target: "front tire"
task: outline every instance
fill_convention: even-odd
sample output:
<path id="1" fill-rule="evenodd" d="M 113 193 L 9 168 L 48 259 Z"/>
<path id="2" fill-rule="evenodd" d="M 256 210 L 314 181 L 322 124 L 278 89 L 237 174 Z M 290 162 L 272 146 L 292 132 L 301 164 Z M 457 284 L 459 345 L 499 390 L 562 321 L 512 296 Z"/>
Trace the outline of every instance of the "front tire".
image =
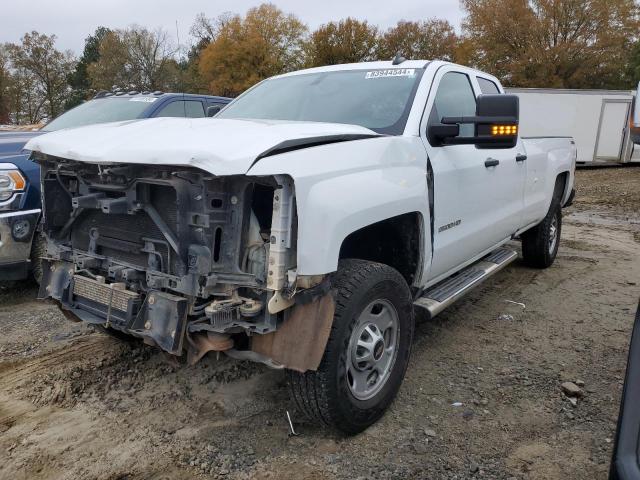
<path id="1" fill-rule="evenodd" d="M 409 359 L 414 330 L 414 320 L 411 293 L 405 280 L 395 269 L 382 264 L 360 260 L 345 260 L 340 262 L 338 271 L 332 279 L 332 285 L 335 290 L 336 306 L 332 328 L 323 358 L 317 371 L 298 372 L 287 371 L 291 394 L 299 409 L 310 419 L 349 434 L 355 434 L 364 430 L 380 418 L 396 396 L 405 374 Z"/>

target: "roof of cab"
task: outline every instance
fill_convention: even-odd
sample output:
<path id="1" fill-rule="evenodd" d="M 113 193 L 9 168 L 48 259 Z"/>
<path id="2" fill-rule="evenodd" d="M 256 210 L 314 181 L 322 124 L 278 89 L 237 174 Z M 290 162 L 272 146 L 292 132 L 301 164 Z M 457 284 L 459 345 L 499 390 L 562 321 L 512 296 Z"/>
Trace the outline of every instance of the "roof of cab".
<path id="1" fill-rule="evenodd" d="M 121 98 L 142 97 L 165 98 L 183 97 L 186 99 L 192 98 L 193 99 L 204 98 L 228 103 L 233 99 L 226 97 L 201 94 L 178 93 L 157 91 L 153 92 L 140 92 L 136 91 L 119 93 L 102 91 L 93 97 L 94 99 L 109 98 Z"/>
<path id="2" fill-rule="evenodd" d="M 313 73 L 349 70 L 367 70 L 391 68 L 397 69 L 404 68 L 409 68 L 420 69 L 426 67 L 430 62 L 427 60 L 407 60 L 395 65 L 391 61 L 380 61 L 353 63 L 332 65 L 317 67 L 286 73 L 278 76 L 279 77 L 283 77 L 302 74 Z"/>

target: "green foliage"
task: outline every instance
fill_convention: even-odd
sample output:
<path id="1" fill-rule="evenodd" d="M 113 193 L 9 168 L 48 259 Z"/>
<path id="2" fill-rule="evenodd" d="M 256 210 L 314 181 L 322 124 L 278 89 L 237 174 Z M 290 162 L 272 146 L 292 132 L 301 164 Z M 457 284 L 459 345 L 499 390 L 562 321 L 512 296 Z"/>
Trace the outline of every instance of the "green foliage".
<path id="1" fill-rule="evenodd" d="M 628 61 L 625 78 L 627 88 L 637 88 L 638 82 L 640 82 L 640 40 L 636 40 L 633 46 L 632 46 Z"/>
<path id="2" fill-rule="evenodd" d="M 379 41 L 378 28 L 369 24 L 365 21 L 361 21 L 351 18 L 347 18 L 338 22 L 331 22 L 321 26 L 312 33 L 306 45 L 306 64 L 311 67 L 327 65 L 359 62 L 375 60 Z"/>
<path id="3" fill-rule="evenodd" d="M 152 31 L 146 28 L 135 25 L 126 29 L 106 31 L 99 42 L 98 51 L 98 59 L 87 66 L 87 72 L 91 87 L 96 90 L 110 90 L 115 86 L 126 89 L 145 90 L 173 90 L 179 83 L 179 67 L 175 57 L 177 50 L 166 31 L 159 29 Z"/>
<path id="4" fill-rule="evenodd" d="M 88 36 L 85 40 L 85 44 L 82 55 L 78 61 L 73 71 L 69 76 L 68 83 L 73 90 L 65 103 L 65 109 L 71 108 L 81 103 L 92 95 L 90 78 L 88 72 L 89 65 L 100 60 L 100 54 L 99 50 L 101 42 L 104 38 L 111 30 L 102 26 L 97 28 L 93 35 Z"/>
<path id="5" fill-rule="evenodd" d="M 436 59 L 454 61 L 458 39 L 453 27 L 448 21 L 436 19 L 431 19 L 427 21 L 417 22 L 401 21 L 395 26 L 386 31 L 379 40 L 378 59 L 391 59 L 398 53 L 409 59 Z"/>

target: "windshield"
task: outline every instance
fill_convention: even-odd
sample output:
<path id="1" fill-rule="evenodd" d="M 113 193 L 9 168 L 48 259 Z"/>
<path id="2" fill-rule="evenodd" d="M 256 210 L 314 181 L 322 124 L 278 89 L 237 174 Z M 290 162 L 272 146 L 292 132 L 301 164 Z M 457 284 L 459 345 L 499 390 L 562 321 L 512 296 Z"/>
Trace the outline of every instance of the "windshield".
<path id="1" fill-rule="evenodd" d="M 423 69 L 391 68 L 375 70 L 356 70 L 325 72 L 295 75 L 269 79 L 259 84 L 233 102 L 219 114 L 216 118 L 240 118 L 324 122 L 361 125 L 379 133 L 397 135 L 403 132 L 407 118 Z"/>
<path id="2" fill-rule="evenodd" d="M 64 113 L 43 127 L 41 131 L 53 131 L 66 128 L 71 128 L 93 124 L 128 120 L 137 119 L 148 107 L 152 103 L 158 99 L 154 97 L 108 97 L 106 98 L 90 100 Z"/>

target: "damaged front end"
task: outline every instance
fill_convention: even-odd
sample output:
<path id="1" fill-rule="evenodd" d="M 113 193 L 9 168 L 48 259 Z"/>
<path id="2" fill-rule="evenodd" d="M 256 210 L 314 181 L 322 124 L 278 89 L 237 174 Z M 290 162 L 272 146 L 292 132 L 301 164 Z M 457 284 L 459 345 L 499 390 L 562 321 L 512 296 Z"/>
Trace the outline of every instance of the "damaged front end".
<path id="1" fill-rule="evenodd" d="M 326 276 L 300 277 L 296 274 L 296 234 L 297 218 L 293 180 L 287 176 L 251 177 L 242 175 L 218 177 L 194 168 L 145 165 L 99 165 L 34 154 L 42 167 L 43 229 L 48 242 L 39 297 L 56 299 L 62 308 L 84 321 L 131 334 L 176 356 L 187 353 L 192 364 L 209 351 L 223 351 L 235 358 L 255 360 L 276 367 L 286 367 L 301 371 L 318 368 L 333 319 L 333 304 Z"/>

